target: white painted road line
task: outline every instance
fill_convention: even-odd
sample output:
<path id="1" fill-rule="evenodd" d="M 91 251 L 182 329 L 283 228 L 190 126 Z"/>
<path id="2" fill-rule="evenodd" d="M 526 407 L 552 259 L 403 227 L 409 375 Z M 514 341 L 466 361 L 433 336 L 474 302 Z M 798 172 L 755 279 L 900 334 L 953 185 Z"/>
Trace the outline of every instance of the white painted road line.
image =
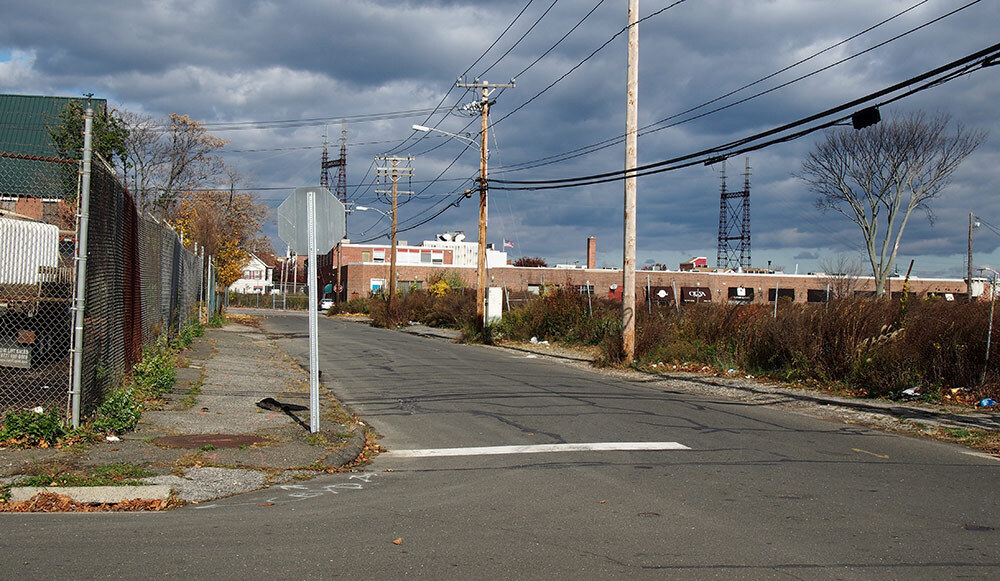
<path id="1" fill-rule="evenodd" d="M 454 456 L 499 455 L 541 453 L 552 452 L 607 451 L 641 451 L 690 450 L 690 448 L 676 442 L 604 442 L 602 443 L 573 443 L 476 447 L 423 449 L 393 450 L 386 454 L 391 457 L 404 458 Z"/>

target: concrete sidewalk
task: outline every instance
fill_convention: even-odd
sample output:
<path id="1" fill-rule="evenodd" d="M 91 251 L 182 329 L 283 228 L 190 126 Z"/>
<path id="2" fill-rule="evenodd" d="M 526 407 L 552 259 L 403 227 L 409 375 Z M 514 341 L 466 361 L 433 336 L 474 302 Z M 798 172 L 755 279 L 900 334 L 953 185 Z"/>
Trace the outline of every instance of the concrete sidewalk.
<path id="1" fill-rule="evenodd" d="M 262 488 L 269 485 L 304 479 L 355 461 L 366 443 L 364 430 L 321 388 L 320 433 L 310 435 L 308 373 L 255 328 L 233 322 L 220 329 L 206 329 L 205 335 L 181 353 L 176 382 L 162 409 L 144 411 L 138 431 L 121 435 L 121 441 L 94 443 L 81 450 L 27 449 L 0 449 L 0 482 L 13 485 L 25 475 L 55 470 L 83 469 L 119 463 L 144 467 L 158 475 L 144 479 L 151 484 L 169 485 L 185 501 L 201 501 Z M 265 410 L 256 404 L 266 398 L 278 403 Z"/>

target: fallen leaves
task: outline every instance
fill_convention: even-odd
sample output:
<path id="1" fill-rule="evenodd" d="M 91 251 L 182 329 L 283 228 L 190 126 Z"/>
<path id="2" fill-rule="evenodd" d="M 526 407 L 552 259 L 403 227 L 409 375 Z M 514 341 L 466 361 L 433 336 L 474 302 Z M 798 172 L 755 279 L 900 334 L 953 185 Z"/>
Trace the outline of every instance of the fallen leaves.
<path id="1" fill-rule="evenodd" d="M 399 545 L 401 545 L 403 540 L 402 539 L 401 537 L 400 537 L 393 540 L 392 543 L 398 546 Z"/>
<path id="2" fill-rule="evenodd" d="M 151 500 L 136 499 L 114 504 L 86 504 L 78 502 L 67 496 L 49 492 L 41 492 L 25 502 L 12 502 L 0 503 L 0 512 L 120 512 L 143 511 L 161 511 L 179 507 L 183 505 L 183 501 L 174 498 Z"/>

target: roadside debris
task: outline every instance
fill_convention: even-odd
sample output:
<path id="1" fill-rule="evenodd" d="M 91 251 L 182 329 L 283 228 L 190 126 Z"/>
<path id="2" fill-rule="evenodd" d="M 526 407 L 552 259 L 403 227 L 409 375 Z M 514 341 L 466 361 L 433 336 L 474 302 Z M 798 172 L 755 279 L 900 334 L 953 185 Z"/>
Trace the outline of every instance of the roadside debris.
<path id="1" fill-rule="evenodd" d="M 977 403 L 978 407 L 990 407 L 995 406 L 997 402 L 995 400 L 988 398 L 984 398 Z"/>
<path id="2" fill-rule="evenodd" d="M 162 511 L 183 506 L 184 502 L 176 498 L 149 500 L 136 499 L 114 504 L 87 504 L 78 502 L 67 496 L 47 492 L 36 494 L 30 501 L 20 502 L 10 502 L 0 503 L 0 512 L 112 512 L 135 511 Z"/>

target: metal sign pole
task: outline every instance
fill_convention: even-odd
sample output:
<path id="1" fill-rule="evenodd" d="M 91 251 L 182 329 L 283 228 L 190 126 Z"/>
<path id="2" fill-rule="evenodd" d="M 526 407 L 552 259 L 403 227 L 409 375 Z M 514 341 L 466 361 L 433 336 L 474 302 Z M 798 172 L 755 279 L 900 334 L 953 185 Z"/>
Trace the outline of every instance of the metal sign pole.
<path id="1" fill-rule="evenodd" d="M 309 343 L 310 407 L 310 433 L 317 433 L 319 429 L 319 388 L 318 381 L 319 377 L 318 358 L 318 308 L 316 258 L 315 192 L 309 191 L 307 195 L 308 276 L 309 308 Z"/>
<path id="2" fill-rule="evenodd" d="M 344 235 L 344 206 L 330 191 L 322 187 L 299 187 L 278 207 L 278 235 L 297 254 L 305 254 L 308 260 L 307 279 L 308 297 L 310 404 L 310 430 L 313 434 L 319 431 L 319 376 L 318 333 L 318 298 L 319 288 L 317 253 L 327 254 Z"/>

